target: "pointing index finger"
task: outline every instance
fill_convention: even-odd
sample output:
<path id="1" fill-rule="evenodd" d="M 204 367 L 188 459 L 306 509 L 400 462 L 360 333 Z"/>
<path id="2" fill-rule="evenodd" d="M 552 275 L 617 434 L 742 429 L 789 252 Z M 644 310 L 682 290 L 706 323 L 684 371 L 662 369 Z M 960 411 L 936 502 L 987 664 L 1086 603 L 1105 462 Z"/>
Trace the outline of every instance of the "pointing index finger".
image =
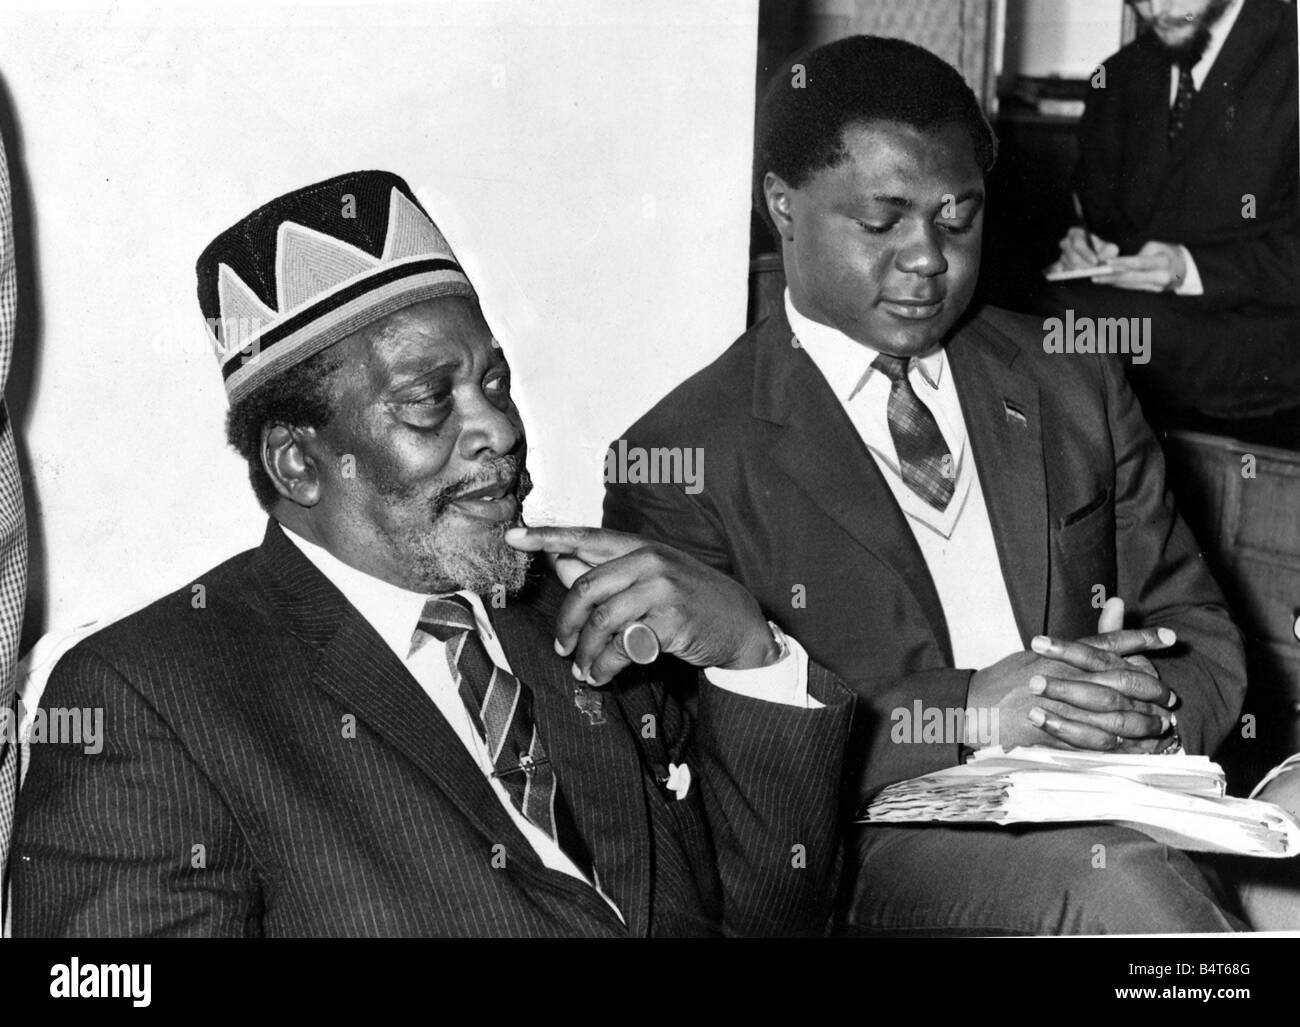
<path id="1" fill-rule="evenodd" d="M 594 567 L 627 554 L 645 545 L 644 541 L 634 536 L 599 528 L 579 526 L 512 527 L 505 532 L 505 541 L 514 548 L 524 551 L 542 551 L 559 555 L 572 555 Z"/>

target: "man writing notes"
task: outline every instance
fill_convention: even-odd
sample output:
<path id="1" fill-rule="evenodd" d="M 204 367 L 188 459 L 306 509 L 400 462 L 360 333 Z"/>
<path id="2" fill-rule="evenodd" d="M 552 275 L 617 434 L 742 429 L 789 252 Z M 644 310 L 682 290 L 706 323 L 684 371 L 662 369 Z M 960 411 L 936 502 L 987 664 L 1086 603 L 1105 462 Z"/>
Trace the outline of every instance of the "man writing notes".
<path id="1" fill-rule="evenodd" d="M 102 753 L 52 743 L 35 747 L 16 823 L 15 935 L 545 935 L 588 936 L 823 933 L 828 921 L 840 850 L 833 817 L 852 703 L 848 692 L 764 619 L 752 597 L 727 577 L 668 547 L 597 529 L 524 529 L 519 507 L 529 489 L 524 431 L 510 392 L 510 369 L 448 244 L 401 178 L 363 171 L 302 188 L 261 207 L 219 236 L 198 260 L 200 304 L 216 336 L 230 408 L 227 431 L 270 518 L 262 546 L 229 560 L 188 586 L 83 641 L 58 663 L 44 695 L 45 706 L 104 708 Z M 704 670 L 696 717 L 672 700 L 665 674 L 629 667 L 622 633 L 639 622 L 654 630 L 665 652 Z M 569 592 L 531 559 L 542 549 L 587 569 Z"/>
<path id="2" fill-rule="evenodd" d="M 707 453 L 709 471 L 700 489 L 620 482 L 607 485 L 605 525 L 672 542 L 743 583 L 770 616 L 856 689 L 863 711 L 861 800 L 890 783 L 959 763 L 973 746 L 1039 744 L 1122 752 L 1212 751 L 1232 727 L 1245 691 L 1242 644 L 1195 544 L 1166 496 L 1162 455 L 1114 358 L 1045 352 L 1042 322 L 971 304 L 979 267 L 985 175 L 994 161 L 994 139 L 973 95 L 956 71 L 922 48 L 896 40 L 855 36 L 800 56 L 773 81 L 760 107 L 754 179 L 756 204 L 780 241 L 788 285 L 782 310 L 753 327 L 717 360 L 673 391 L 625 434 L 628 446 L 693 449 Z M 852 930 L 998 933 L 1213 931 L 1235 926 L 1189 857 L 1120 826 L 955 829 L 927 827 L 865 827 L 858 832 L 856 888 L 844 919 Z M 1118 631 L 1117 596 L 1127 601 L 1131 628 Z M 961 730 L 931 731 L 932 713 Z"/>
<path id="3" fill-rule="evenodd" d="M 1128 370 L 1147 412 L 1157 423 L 1195 427 L 1270 444 L 1300 449 L 1300 154 L 1297 100 L 1297 16 L 1295 4 L 1276 0 L 1146 0 L 1131 4 L 1143 23 L 1139 38 L 1106 61 L 1094 79 L 1080 127 L 1076 193 L 1084 222 L 1071 228 L 1060 242 L 1059 268 L 1074 272 L 1108 265 L 1110 273 L 1044 288 L 1037 304 L 1046 314 L 1071 310 L 1075 318 L 1151 318 L 1152 358 Z"/>

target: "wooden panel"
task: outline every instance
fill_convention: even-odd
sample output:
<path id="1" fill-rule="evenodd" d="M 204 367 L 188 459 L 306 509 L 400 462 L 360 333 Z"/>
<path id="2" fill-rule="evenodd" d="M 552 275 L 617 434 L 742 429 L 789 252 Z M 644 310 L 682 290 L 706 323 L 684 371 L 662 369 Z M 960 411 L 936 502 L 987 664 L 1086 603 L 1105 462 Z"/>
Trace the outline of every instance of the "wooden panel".
<path id="1" fill-rule="evenodd" d="M 1296 620 L 1300 613 L 1300 571 L 1296 567 L 1269 561 L 1252 555 L 1239 553 L 1231 562 L 1233 590 L 1237 601 L 1234 611 L 1244 624 L 1251 627 L 1253 636 L 1293 648 L 1300 657 L 1300 642 L 1295 635 Z"/>
<path id="2" fill-rule="evenodd" d="M 1257 455 L 1254 478 L 1245 478 L 1239 461 L 1237 469 L 1234 545 L 1261 553 L 1270 553 L 1288 556 L 1300 562 L 1300 454 L 1281 460 Z"/>
<path id="3" fill-rule="evenodd" d="M 1247 445 L 1227 438 L 1191 432 L 1169 432 L 1165 439 L 1170 483 L 1184 515 L 1200 541 L 1246 641 L 1249 681 L 1245 712 L 1251 719 L 1248 730 L 1235 732 L 1218 754 L 1235 792 L 1248 788 L 1269 767 L 1300 748 L 1300 642 L 1294 632 L 1300 612 L 1300 453 Z"/>
<path id="4" fill-rule="evenodd" d="M 805 9 L 810 44 L 819 45 L 853 34 L 870 34 L 904 39 L 924 47 L 954 66 L 963 76 L 987 111 L 992 109 L 995 99 L 992 52 L 994 42 L 995 0 L 806 0 Z"/>

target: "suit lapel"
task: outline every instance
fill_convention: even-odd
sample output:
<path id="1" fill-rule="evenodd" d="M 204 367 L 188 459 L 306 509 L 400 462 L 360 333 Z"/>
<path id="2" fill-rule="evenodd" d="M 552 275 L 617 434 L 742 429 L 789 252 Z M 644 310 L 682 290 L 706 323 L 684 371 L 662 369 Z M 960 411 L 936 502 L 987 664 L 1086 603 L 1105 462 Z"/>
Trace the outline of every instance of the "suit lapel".
<path id="1" fill-rule="evenodd" d="M 284 628 L 319 650 L 321 657 L 312 671 L 312 681 L 427 776 L 453 806 L 485 836 L 485 845 L 504 843 L 511 858 L 518 858 L 538 872 L 543 869 L 533 850 L 512 821 L 484 775 L 438 709 L 373 628 L 272 522 L 259 554 L 268 596 L 276 605 Z"/>
<path id="2" fill-rule="evenodd" d="M 484 775 L 438 709 L 365 620 L 350 607 L 315 672 L 314 682 L 429 777 L 440 790 L 492 843 L 506 843 L 511 856 L 520 851 L 531 857 L 531 847 L 518 831 Z"/>
<path id="3" fill-rule="evenodd" d="M 914 536 L 886 481 L 839 401 L 808 354 L 792 345 L 793 334 L 783 311 L 768 319 L 758 335 L 754 386 L 754 416 L 785 426 L 772 455 L 777 465 L 828 517 L 892 571 L 917 600 L 946 660 L 953 658 L 946 623 L 935 587 Z"/>
<path id="4" fill-rule="evenodd" d="M 571 661 L 558 657 L 554 652 L 553 613 L 563 595 L 563 588 L 549 577 L 536 584 L 525 597 L 508 601 L 504 608 L 489 610 L 511 669 L 533 694 L 535 722 L 581 835 L 588 844 L 602 888 L 619 907 L 633 936 L 648 934 L 651 890 L 650 826 L 641 761 L 632 726 L 627 721 L 612 687 L 601 692 L 605 723 L 592 725 L 574 702 L 575 681 L 571 673 Z"/>
<path id="5" fill-rule="evenodd" d="M 1047 497 L 1038 384 L 1011 369 L 1018 349 L 983 321 L 976 318 L 962 328 L 946 347 L 949 359 L 1013 611 L 1024 642 L 1045 629 L 1048 574 L 1048 542 Z"/>

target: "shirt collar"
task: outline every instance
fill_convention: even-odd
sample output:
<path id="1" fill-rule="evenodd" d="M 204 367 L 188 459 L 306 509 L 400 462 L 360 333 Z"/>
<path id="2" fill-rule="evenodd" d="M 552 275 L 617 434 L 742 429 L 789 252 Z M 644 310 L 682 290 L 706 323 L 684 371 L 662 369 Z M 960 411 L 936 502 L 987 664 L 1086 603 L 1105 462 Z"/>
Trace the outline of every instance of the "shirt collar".
<path id="1" fill-rule="evenodd" d="M 286 536 L 344 596 L 404 663 L 412 651 L 412 641 L 426 602 L 432 596 L 410 591 L 370 575 L 341 561 L 329 551 L 280 525 Z M 491 629 L 481 597 L 472 592 L 460 591 L 453 594 L 462 596 L 469 602 L 480 630 L 491 636 Z"/>
<path id="2" fill-rule="evenodd" d="M 785 311 L 793 332 L 802 347 L 806 348 L 840 400 L 847 403 L 860 391 L 875 370 L 871 365 L 879 351 L 846 335 L 837 329 L 806 318 L 795 308 L 788 287 L 784 294 Z M 942 382 L 946 360 L 944 348 L 939 347 L 925 356 L 912 358 L 909 367 L 917 367 L 924 382 L 937 391 Z"/>

